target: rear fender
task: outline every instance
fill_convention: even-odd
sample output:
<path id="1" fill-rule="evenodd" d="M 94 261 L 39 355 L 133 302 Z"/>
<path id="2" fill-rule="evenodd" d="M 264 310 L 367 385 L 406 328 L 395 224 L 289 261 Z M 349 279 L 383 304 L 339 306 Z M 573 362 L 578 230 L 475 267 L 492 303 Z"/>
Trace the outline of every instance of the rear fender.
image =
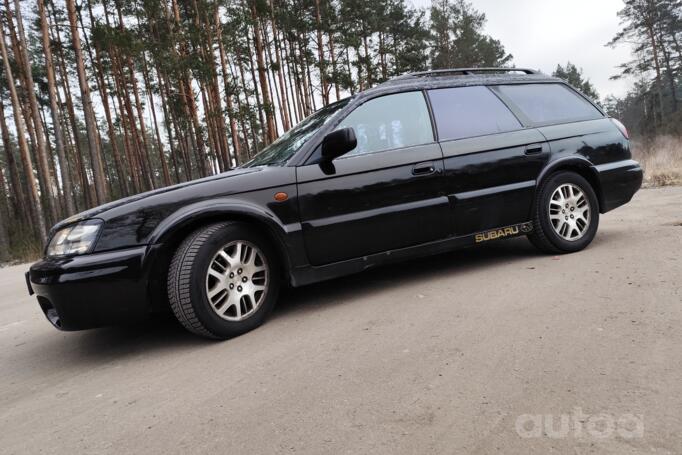
<path id="1" fill-rule="evenodd" d="M 577 173 L 586 179 L 592 186 L 597 196 L 600 206 L 603 207 L 604 205 L 600 182 L 599 173 L 594 165 L 586 158 L 580 155 L 571 155 L 551 161 L 542 169 L 536 181 L 535 192 L 536 197 L 545 180 L 551 175 L 559 171 L 572 171 Z"/>

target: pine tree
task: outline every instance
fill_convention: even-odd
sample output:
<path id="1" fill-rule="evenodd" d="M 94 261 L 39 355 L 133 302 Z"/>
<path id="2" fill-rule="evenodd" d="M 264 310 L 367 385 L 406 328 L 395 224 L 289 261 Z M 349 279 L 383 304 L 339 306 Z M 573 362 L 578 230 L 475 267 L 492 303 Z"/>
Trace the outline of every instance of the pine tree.
<path id="1" fill-rule="evenodd" d="M 637 110 L 639 116 L 646 118 L 642 133 L 653 134 L 664 131 L 671 132 L 682 132 L 682 115 L 679 105 L 681 88 L 682 56 L 680 42 L 682 42 L 682 2 L 678 0 L 625 0 L 623 9 L 618 12 L 622 28 L 607 45 L 612 46 L 623 43 L 632 45 L 635 58 L 620 65 L 620 73 L 611 78 L 615 79 L 628 76 L 641 76 L 641 80 L 624 100 L 628 102 L 628 108 Z"/>
<path id="2" fill-rule="evenodd" d="M 570 62 L 567 62 L 566 66 L 558 65 L 552 75 L 552 76 L 560 78 L 564 80 L 574 87 L 581 91 L 581 92 L 594 100 L 599 100 L 599 96 L 596 90 L 592 84 L 588 79 L 583 77 L 583 71 Z"/>
<path id="3" fill-rule="evenodd" d="M 464 0 L 434 0 L 431 7 L 431 27 L 432 41 L 431 56 L 433 68 L 480 67 L 500 67 L 510 64 L 513 57 L 505 52 L 504 47 L 500 42 L 487 35 L 483 34 L 482 30 L 486 21 L 485 14 L 479 12 L 469 3 Z"/>

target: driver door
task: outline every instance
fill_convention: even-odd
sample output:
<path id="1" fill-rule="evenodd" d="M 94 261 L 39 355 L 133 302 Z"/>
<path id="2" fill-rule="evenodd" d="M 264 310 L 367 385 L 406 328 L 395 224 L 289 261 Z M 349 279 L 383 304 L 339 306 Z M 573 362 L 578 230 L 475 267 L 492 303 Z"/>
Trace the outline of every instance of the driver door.
<path id="1" fill-rule="evenodd" d="M 336 128 L 353 127 L 357 138 L 356 149 L 336 159 L 324 170 L 320 164 L 303 165 L 297 168 L 299 203 L 304 239 L 309 260 L 314 265 L 321 265 L 436 240 L 447 237 L 453 230 L 447 197 L 442 189 L 443 161 L 440 146 L 435 142 L 428 108 L 421 90 L 383 96 L 369 100 L 354 110 Z"/>

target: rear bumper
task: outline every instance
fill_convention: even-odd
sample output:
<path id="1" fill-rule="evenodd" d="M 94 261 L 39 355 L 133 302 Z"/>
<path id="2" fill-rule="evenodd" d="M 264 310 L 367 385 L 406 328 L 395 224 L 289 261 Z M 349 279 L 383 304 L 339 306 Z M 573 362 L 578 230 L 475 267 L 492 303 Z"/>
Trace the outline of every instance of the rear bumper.
<path id="1" fill-rule="evenodd" d="M 143 318 L 149 314 L 151 308 L 148 297 L 148 280 L 143 266 L 147 252 L 146 245 L 122 250 L 64 258 L 47 258 L 32 265 L 28 273 L 28 286 L 36 295 L 41 308 L 50 322 L 60 330 L 78 330 L 126 322 Z"/>
<path id="2" fill-rule="evenodd" d="M 633 160 L 624 160 L 595 166 L 600 182 L 601 193 L 600 198 L 600 211 L 603 213 L 607 212 L 630 201 L 636 192 L 640 189 L 643 178 L 643 172 L 639 163 Z"/>

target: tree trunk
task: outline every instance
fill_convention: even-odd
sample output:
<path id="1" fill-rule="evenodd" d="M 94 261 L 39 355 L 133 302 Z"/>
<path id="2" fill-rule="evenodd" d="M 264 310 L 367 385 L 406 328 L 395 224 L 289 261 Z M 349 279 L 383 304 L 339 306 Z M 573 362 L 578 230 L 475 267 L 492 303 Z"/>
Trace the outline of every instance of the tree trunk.
<path id="1" fill-rule="evenodd" d="M 387 80 L 388 76 L 386 56 L 385 47 L 385 39 L 384 35 L 381 31 L 379 34 L 379 51 L 380 63 L 382 75 L 382 80 Z"/>
<path id="2" fill-rule="evenodd" d="M 210 153 L 208 163 L 210 167 L 209 172 L 213 174 L 217 173 L 215 166 L 217 160 L 219 172 L 222 172 L 224 164 L 220 155 L 219 146 L 216 140 L 213 109 L 206 94 L 206 84 L 199 80 L 199 91 L 202 102 L 204 114 L 204 123 L 206 127 L 209 151 Z"/>
<path id="3" fill-rule="evenodd" d="M 251 149 L 248 138 L 250 132 L 255 144 L 256 139 L 251 119 L 245 119 L 245 109 L 242 105 L 240 97 L 238 93 L 235 97 L 240 120 L 242 127 L 244 139 L 245 157 L 247 160 L 251 155 Z M 238 78 L 234 72 L 232 65 L 228 63 L 231 75 L 233 80 L 239 80 L 242 88 L 242 92 L 246 96 L 248 92 L 247 92 L 245 83 L 243 66 L 238 59 L 238 65 L 240 77 Z M 248 130 L 250 125 L 250 131 Z"/>
<path id="4" fill-rule="evenodd" d="M 132 90 L 140 129 L 139 134 L 142 140 L 141 157 L 149 174 L 150 174 L 148 179 L 153 189 L 156 188 L 156 182 L 151 162 L 149 155 L 150 149 L 147 138 L 146 126 L 144 120 L 144 114 L 142 109 L 142 105 L 139 94 L 137 79 L 131 57 L 127 56 L 127 63 L 130 80 L 132 84 Z"/>
<path id="5" fill-rule="evenodd" d="M 171 186 L 171 181 L 168 166 L 161 139 L 157 120 L 156 111 L 152 89 L 147 66 L 146 57 L 143 53 L 142 57 L 143 61 L 143 77 L 145 84 L 144 84 L 147 89 L 147 95 L 149 100 L 149 104 L 152 116 L 159 157 L 160 163 L 162 170 L 163 181 L 165 186 Z"/>
<path id="6" fill-rule="evenodd" d="M 247 37 L 247 53 L 249 57 L 249 68 L 253 85 L 253 87 L 256 99 L 256 106 L 258 113 L 260 124 L 260 128 L 265 130 L 265 135 L 263 138 L 263 142 L 268 145 L 269 141 L 269 137 L 265 117 L 265 106 L 261 101 L 259 88 L 256 76 L 255 66 L 253 62 L 252 53 L 250 42 Z M 259 144 L 256 136 L 255 138 L 256 130 L 252 123 L 252 134 L 254 134 L 254 147 L 258 153 Z M 247 106 L 248 104 L 248 97 L 247 99 Z M 244 79 L 242 74 L 242 79 Z M 238 58 L 239 60 L 239 53 Z"/>
<path id="7" fill-rule="evenodd" d="M 341 99 L 340 94 L 340 90 L 338 80 L 337 69 L 337 65 L 333 35 L 333 31 L 330 31 L 328 35 L 329 49 L 330 56 L 332 68 L 332 72 L 334 76 L 334 82 L 336 102 Z"/>
<path id="8" fill-rule="evenodd" d="M 371 57 L 369 52 L 369 48 L 367 35 L 365 29 L 365 25 L 363 21 L 363 35 L 362 39 L 364 48 L 365 56 L 364 54 L 365 59 L 365 63 L 367 75 L 367 88 L 371 88 L 373 83 L 372 77 L 371 64 Z"/>
<path id="9" fill-rule="evenodd" d="M 66 216 L 72 216 L 76 211 L 73 199 L 73 191 L 71 179 L 68 172 L 66 155 L 64 145 L 64 137 L 62 131 L 56 92 L 56 81 L 54 73 L 54 65 L 50 43 L 48 23 L 45 8 L 44 0 L 38 0 L 38 7 L 41 25 L 41 34 L 45 60 L 45 65 L 48 83 L 48 89 L 56 149 L 59 162 L 59 166 L 65 203 Z"/>
<path id="10" fill-rule="evenodd" d="M 125 167 L 119 150 L 117 138 L 112 119 L 107 84 L 105 79 L 101 57 L 101 49 L 99 43 L 95 43 L 95 72 L 97 79 L 100 96 L 107 124 L 107 131 L 112 151 L 116 173 L 119 181 L 119 185 L 122 195 L 125 196 L 129 195 L 128 181 L 126 176 Z M 92 9 L 91 0 L 86 0 L 91 24 L 95 24 L 95 20 Z"/>
<path id="11" fill-rule="evenodd" d="M 239 165 L 240 146 L 235 115 L 233 108 L 232 91 L 229 81 L 227 67 L 227 61 L 222 36 L 221 26 L 218 9 L 217 7 L 215 10 L 215 19 L 217 31 L 220 58 L 223 82 L 224 86 L 226 105 L 226 109 L 230 126 L 230 130 L 234 152 L 233 151 L 234 161 L 234 165 Z M 230 161 L 230 168 L 233 165 Z"/>
<path id="12" fill-rule="evenodd" d="M 306 51 L 306 47 L 301 39 L 298 44 L 301 48 L 301 52 L 304 57 L 305 74 L 307 75 L 307 95 L 309 98 L 309 106 L 312 105 L 312 109 L 309 109 L 308 115 L 312 114 L 317 110 L 313 87 L 311 72 L 311 65 Z"/>
<path id="13" fill-rule="evenodd" d="M 72 43 L 76 61 L 76 66 L 81 94 L 90 154 L 94 181 L 97 201 L 100 205 L 108 200 L 108 194 L 97 136 L 97 126 L 90 96 L 90 91 L 85 71 L 80 39 L 77 24 L 74 0 L 66 0 L 69 21 L 71 29 Z"/>
<path id="14" fill-rule="evenodd" d="M 346 47 L 345 52 L 345 57 L 349 81 L 351 96 L 354 95 L 354 89 L 355 85 L 353 83 L 352 70 L 350 58 L 349 47 Z M 358 72 L 358 82 L 360 85 L 360 75 Z"/>
<path id="15" fill-rule="evenodd" d="M 657 98 L 656 103 L 658 108 L 654 110 L 654 123 L 657 127 L 662 121 L 662 117 L 663 113 L 662 108 L 662 82 L 661 71 L 658 53 L 658 46 L 654 34 L 653 25 L 650 19 L 645 24 L 652 48 L 654 64 L 656 73 Z"/>
<path id="16" fill-rule="evenodd" d="M 272 67 L 272 61 L 270 53 L 270 47 L 268 43 L 268 39 L 265 26 L 261 25 L 261 31 L 263 35 L 265 53 L 264 53 L 267 81 L 269 89 L 269 92 L 274 99 L 271 99 L 270 111 L 274 122 L 275 131 L 274 129 L 274 138 L 276 139 L 279 135 L 279 131 L 277 122 L 275 118 L 275 100 L 276 100 L 281 109 L 281 103 L 278 90 L 277 89 L 276 82 L 273 89 L 273 77 L 271 77 L 272 71 L 266 69 Z"/>
<path id="17" fill-rule="evenodd" d="M 266 111 L 266 135 L 268 144 L 276 139 L 276 128 L 271 103 L 270 95 L 266 78 L 266 70 L 264 60 L 263 47 L 255 0 L 252 0 L 251 7 L 252 18 L 254 22 L 253 26 L 254 32 L 254 39 L 256 51 L 257 66 L 258 76 L 261 88 L 263 99 L 263 105 Z"/>
<path id="18" fill-rule="evenodd" d="M 173 135 L 171 121 L 167 104 L 164 85 L 158 68 L 155 68 L 158 87 L 161 98 L 161 102 L 163 113 L 164 124 L 168 138 L 171 159 L 173 164 L 173 169 L 176 183 L 180 183 L 181 179 L 178 167 L 177 158 L 177 148 L 174 147 Z"/>
<path id="19" fill-rule="evenodd" d="M 10 94 L 18 142 L 24 170 L 25 177 L 27 184 L 31 211 L 34 215 L 36 232 L 43 243 L 46 241 L 46 230 L 45 221 L 43 217 L 42 205 L 33 175 L 33 167 L 30 158 L 30 154 L 26 140 L 25 133 L 26 129 L 19 108 L 19 101 L 14 81 L 13 75 L 5 42 L 5 38 L 4 29 L 0 29 L 0 51 L 4 63 L 5 75 Z"/>
<path id="20" fill-rule="evenodd" d="M 302 120 L 309 115 L 310 108 L 308 104 L 307 87 L 303 65 L 299 56 L 296 52 L 296 48 L 297 42 L 290 41 L 290 53 L 292 61 L 292 65 L 294 72 L 295 84 L 299 105 L 299 110 L 300 120 Z"/>
<path id="21" fill-rule="evenodd" d="M 659 45 L 663 58 L 663 62 L 665 66 L 665 71 L 671 94 L 672 104 L 672 112 L 677 112 L 678 108 L 678 101 L 676 93 L 676 87 L 675 72 L 671 64 L 672 57 L 671 54 L 665 45 L 665 40 L 660 25 L 657 28 L 657 32 Z"/>
<path id="22" fill-rule="evenodd" d="M 82 159 L 83 155 L 80 142 L 78 125 L 77 124 L 71 91 L 68 82 L 68 74 L 66 68 L 66 61 L 64 53 L 64 48 L 58 27 L 55 27 L 55 34 L 53 38 L 57 43 L 58 55 L 58 66 L 60 73 L 60 77 L 62 88 L 65 94 L 65 100 L 67 109 L 69 125 L 71 130 L 72 153 L 75 161 L 75 169 L 72 175 L 72 182 L 74 181 L 73 176 L 75 176 L 80 187 L 84 204 L 87 208 L 95 204 L 96 196 L 93 188 L 89 183 L 84 167 Z M 51 14 L 52 24 L 56 24 L 56 17 L 53 4 Z M 56 95 L 59 97 L 59 90 Z M 67 133 L 69 129 L 64 129 Z M 69 140 L 68 134 L 66 139 Z"/>
<path id="23" fill-rule="evenodd" d="M 24 222 L 30 221 L 29 215 L 30 211 L 25 200 L 25 192 L 21 189 L 19 171 L 14 154 L 13 147 L 4 114 L 4 104 L 0 96 L 0 131 L 2 138 L 2 142 L 6 160 L 7 168 L 9 172 L 9 189 L 8 193 L 14 201 L 14 213 L 18 214 Z"/>
<path id="24" fill-rule="evenodd" d="M 39 168 L 45 187 L 40 189 L 45 192 L 45 199 L 47 203 L 49 215 L 52 222 L 56 222 L 58 218 L 52 186 L 52 179 L 50 175 L 46 146 L 46 140 L 43 131 L 43 125 L 37 101 L 36 92 L 33 82 L 32 69 L 27 47 L 28 45 L 24 31 L 23 23 L 19 0 L 14 0 L 15 14 L 20 42 L 20 48 L 15 51 L 22 53 L 26 83 L 26 89 L 33 121 L 36 143 L 36 148 L 37 158 L 40 164 Z M 9 12 L 9 1 L 5 0 L 5 6 Z"/>
<path id="25" fill-rule="evenodd" d="M 99 146 L 100 154 L 103 163 L 102 167 L 104 172 L 103 177 L 108 192 L 113 189 L 113 185 L 115 169 L 113 171 L 106 161 L 104 153 L 104 146 L 103 139 L 96 121 L 95 122 L 95 130 Z M 99 76 L 95 68 L 96 68 L 95 60 L 92 54 L 92 48 L 89 42 L 88 35 L 85 30 L 87 30 L 83 19 L 83 16 L 80 9 L 77 12 L 77 19 L 81 27 L 84 31 L 83 38 L 84 49 L 87 51 L 87 56 L 89 59 L 89 66 L 95 76 L 99 91 L 101 88 L 99 83 L 100 79 Z M 116 179 L 120 181 L 117 175 Z"/>
<path id="26" fill-rule="evenodd" d="M 289 50 L 290 48 L 293 54 L 293 45 L 283 36 L 284 41 L 283 46 L 284 58 L 287 64 L 288 79 L 290 92 L 294 98 L 292 102 L 295 118 L 295 122 L 298 123 L 304 116 L 302 111 L 302 107 L 299 89 L 298 78 L 295 66 L 290 57 Z"/>
<path id="27" fill-rule="evenodd" d="M 316 14 L 317 36 L 317 41 L 318 59 L 320 76 L 323 105 L 325 106 L 329 104 L 329 94 L 326 74 L 326 65 L 324 55 L 324 47 L 322 31 L 322 25 L 320 7 L 320 0 L 314 0 L 315 4 Z"/>
<path id="28" fill-rule="evenodd" d="M 9 225 L 10 213 L 6 189 L 5 180 L 2 168 L 0 166 L 0 265 L 10 259 Z"/>
<path id="29" fill-rule="evenodd" d="M 288 97 L 286 91 L 286 85 L 284 81 L 282 61 L 281 60 L 280 50 L 277 27 L 275 22 L 273 1 L 270 0 L 272 32 L 273 34 L 274 50 L 277 68 L 277 74 L 279 82 L 280 96 L 280 106 L 283 122 L 283 128 L 286 133 L 291 127 L 291 121 L 290 119 L 291 115 Z"/>
<path id="30" fill-rule="evenodd" d="M 10 248 L 8 232 L 8 219 L 9 221 L 8 213 L 5 207 L 0 207 L 0 264 L 4 263 L 10 259 Z M 4 192 L 4 181 L 3 185 L 0 190 Z M 1 202 L 0 200 L 0 205 L 5 205 Z M 4 194 L 3 199 L 4 201 Z M 1 175 L 1 169 L 0 172 Z"/>

